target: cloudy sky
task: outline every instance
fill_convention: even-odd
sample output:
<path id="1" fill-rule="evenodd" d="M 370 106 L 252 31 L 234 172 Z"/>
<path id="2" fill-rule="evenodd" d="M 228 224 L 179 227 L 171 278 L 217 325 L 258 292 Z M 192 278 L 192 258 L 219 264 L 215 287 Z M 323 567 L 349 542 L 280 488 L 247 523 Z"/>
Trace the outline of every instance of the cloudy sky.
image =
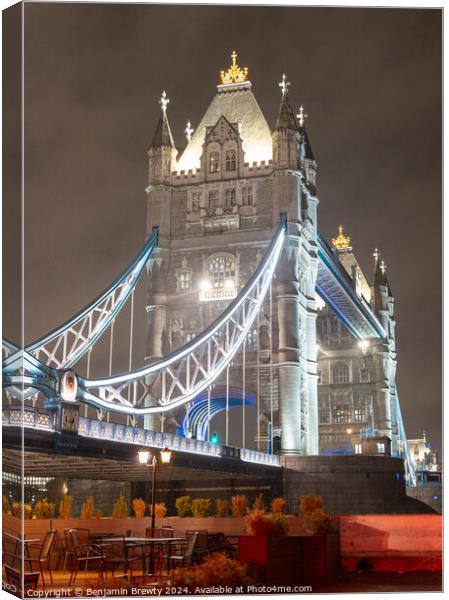
<path id="1" fill-rule="evenodd" d="M 373 265 L 372 251 L 377 245 L 388 266 L 388 275 L 396 301 L 399 391 L 408 437 L 418 436 L 425 428 L 439 448 L 441 441 L 441 14 L 438 10 L 125 5 L 65 4 L 25 4 L 25 139 L 25 254 L 25 339 L 31 341 L 70 316 L 106 286 L 141 246 L 145 231 L 146 152 L 158 118 L 160 92 L 165 88 L 170 99 L 169 117 L 176 140 L 181 146 L 187 118 L 195 127 L 213 97 L 219 71 L 228 66 L 230 51 L 237 50 L 241 66 L 248 66 L 254 92 L 270 125 L 274 125 L 280 99 L 278 83 L 284 71 L 291 82 L 290 96 L 295 105 L 305 104 L 310 139 L 319 164 L 319 229 L 329 240 L 343 223 L 368 279 Z M 137 366 L 144 327 L 143 293 L 137 298 L 141 315 L 135 361 Z M 6 317 L 3 333 L 15 336 Z M 4 277 L 7 282 L 11 270 L 6 267 Z"/>

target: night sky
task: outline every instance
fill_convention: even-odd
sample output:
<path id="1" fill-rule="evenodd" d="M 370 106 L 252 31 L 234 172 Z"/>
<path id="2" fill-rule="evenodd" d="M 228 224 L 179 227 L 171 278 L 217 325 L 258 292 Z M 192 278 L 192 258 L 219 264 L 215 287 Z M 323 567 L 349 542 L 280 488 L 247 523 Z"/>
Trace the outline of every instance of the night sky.
<path id="1" fill-rule="evenodd" d="M 28 343 L 60 323 L 93 298 L 123 269 L 144 241 L 145 227 L 146 152 L 158 119 L 160 93 L 165 88 L 170 99 L 168 114 L 177 145 L 184 144 L 183 129 L 188 118 L 195 127 L 214 95 L 220 69 L 228 68 L 230 51 L 236 49 L 240 66 L 248 66 L 253 90 L 271 127 L 275 123 L 280 100 L 279 80 L 284 71 L 291 82 L 290 97 L 296 110 L 302 102 L 309 116 L 306 125 L 318 164 L 319 228 L 329 240 L 342 223 L 368 279 L 372 278 L 373 250 L 377 245 L 388 267 L 387 273 L 396 302 L 399 394 L 408 437 L 416 437 L 425 429 L 437 448 L 441 448 L 441 214 L 441 10 L 117 5 L 25 4 L 25 103 L 26 119 L 25 188 L 26 210 L 25 233 L 25 337 Z M 134 366 L 143 363 L 144 297 L 142 289 L 136 299 L 137 341 Z M 115 366 L 123 359 L 128 344 L 124 331 Z M 4 335 L 13 335 L 5 318 Z"/>

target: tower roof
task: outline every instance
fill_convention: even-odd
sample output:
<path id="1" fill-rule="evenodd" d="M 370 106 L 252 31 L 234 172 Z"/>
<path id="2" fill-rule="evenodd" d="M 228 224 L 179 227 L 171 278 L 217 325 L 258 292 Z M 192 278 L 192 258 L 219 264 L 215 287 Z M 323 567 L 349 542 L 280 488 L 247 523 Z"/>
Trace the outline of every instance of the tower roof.
<path id="1" fill-rule="evenodd" d="M 282 81 L 279 85 L 282 91 L 282 98 L 280 108 L 276 125 L 275 130 L 284 129 L 298 130 L 298 126 L 288 96 L 288 87 L 290 84 L 285 73 L 284 73 L 282 77 Z"/>
<path id="2" fill-rule="evenodd" d="M 304 154 L 305 158 L 311 160 L 315 160 L 315 159 L 311 146 L 307 132 L 304 126 L 303 126 L 299 128 L 299 130 L 301 134 L 304 146 Z"/>
<path id="3" fill-rule="evenodd" d="M 375 285 L 385 285 L 389 287 L 389 283 L 386 274 L 386 268 L 387 268 L 383 260 L 376 259 L 375 272 L 375 276 L 374 281 Z"/>
<path id="4" fill-rule="evenodd" d="M 245 155 L 245 161 L 250 163 L 255 162 L 272 160 L 272 148 L 271 131 L 251 89 L 251 82 L 246 79 L 248 73 L 246 69 L 242 70 L 234 63 L 227 72 L 222 73 L 221 78 L 222 83 L 217 86 L 217 93 L 210 104 L 177 163 L 177 171 L 199 168 L 207 128 L 215 125 L 220 117 L 224 116 L 230 123 L 238 123 L 241 138 Z"/>
<path id="5" fill-rule="evenodd" d="M 166 146 L 173 148 L 175 148 L 174 140 L 172 135 L 167 116 L 167 107 L 169 100 L 164 89 L 161 98 L 159 102 L 161 106 L 161 113 L 150 147 L 152 148 Z"/>

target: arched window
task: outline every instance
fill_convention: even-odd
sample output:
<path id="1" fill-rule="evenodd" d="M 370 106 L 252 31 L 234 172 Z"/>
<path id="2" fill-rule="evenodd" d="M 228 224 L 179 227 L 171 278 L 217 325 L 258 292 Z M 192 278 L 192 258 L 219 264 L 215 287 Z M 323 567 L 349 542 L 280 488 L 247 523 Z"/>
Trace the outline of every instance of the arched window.
<path id="1" fill-rule="evenodd" d="M 249 206 L 253 205 L 253 199 L 252 186 L 246 186 L 242 188 L 242 202 L 243 206 Z"/>
<path id="2" fill-rule="evenodd" d="M 232 149 L 233 150 L 228 150 L 226 151 L 225 160 L 225 168 L 227 172 L 235 171 L 236 169 L 236 151 Z"/>
<path id="3" fill-rule="evenodd" d="M 211 287 L 217 289 L 229 287 L 230 288 L 235 286 L 235 262 L 234 258 L 228 255 L 222 255 L 214 257 L 209 263 L 208 270 L 209 280 Z"/>
<path id="4" fill-rule="evenodd" d="M 229 208 L 233 207 L 236 203 L 236 190 L 234 189 L 226 189 L 225 194 L 225 204 L 226 208 Z"/>
<path id="5" fill-rule="evenodd" d="M 178 291 L 190 291 L 191 289 L 191 271 L 181 271 L 178 276 Z"/>
<path id="6" fill-rule="evenodd" d="M 208 206 L 210 210 L 214 210 L 217 208 L 218 202 L 218 195 L 217 191 L 210 191 L 208 197 Z"/>
<path id="7" fill-rule="evenodd" d="M 220 157 L 219 152 L 214 151 L 209 154 L 209 172 L 211 173 L 215 173 L 219 172 L 220 168 L 219 167 Z"/>
<path id="8" fill-rule="evenodd" d="M 337 363 L 333 368 L 333 383 L 349 383 L 349 369 L 347 364 L 343 363 Z"/>

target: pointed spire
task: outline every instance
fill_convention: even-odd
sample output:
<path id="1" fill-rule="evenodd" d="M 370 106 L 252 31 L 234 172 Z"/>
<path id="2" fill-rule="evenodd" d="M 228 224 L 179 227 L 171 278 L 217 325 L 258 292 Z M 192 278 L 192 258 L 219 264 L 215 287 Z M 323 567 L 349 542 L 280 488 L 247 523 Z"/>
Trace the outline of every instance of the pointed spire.
<path id="1" fill-rule="evenodd" d="M 375 285 L 384 285 L 389 286 L 388 280 L 386 274 L 387 266 L 383 260 L 379 260 L 380 254 L 376 249 L 373 255 L 375 258 L 375 276 L 374 281 Z"/>
<path id="2" fill-rule="evenodd" d="M 298 128 L 294 114 L 290 103 L 288 97 L 288 87 L 291 85 L 287 78 L 287 74 L 283 73 L 281 82 L 277 85 L 281 88 L 282 96 L 281 104 L 277 121 L 276 126 L 276 130 L 282 129 L 286 129 L 297 130 Z"/>
<path id="3" fill-rule="evenodd" d="M 187 121 L 186 127 L 184 131 L 185 134 L 187 139 L 187 142 L 190 142 L 194 130 L 191 125 L 191 121 Z"/>
<path id="4" fill-rule="evenodd" d="M 298 120 L 299 127 L 301 128 L 304 126 L 305 120 L 309 115 L 304 113 L 304 109 L 303 105 L 301 105 L 299 111 L 299 112 L 296 116 Z"/>
<path id="5" fill-rule="evenodd" d="M 151 144 L 151 148 L 166 146 L 174 148 L 175 146 L 167 116 L 167 106 L 170 101 L 167 97 L 165 90 L 164 90 L 159 101 L 161 108 L 161 114 Z"/>

